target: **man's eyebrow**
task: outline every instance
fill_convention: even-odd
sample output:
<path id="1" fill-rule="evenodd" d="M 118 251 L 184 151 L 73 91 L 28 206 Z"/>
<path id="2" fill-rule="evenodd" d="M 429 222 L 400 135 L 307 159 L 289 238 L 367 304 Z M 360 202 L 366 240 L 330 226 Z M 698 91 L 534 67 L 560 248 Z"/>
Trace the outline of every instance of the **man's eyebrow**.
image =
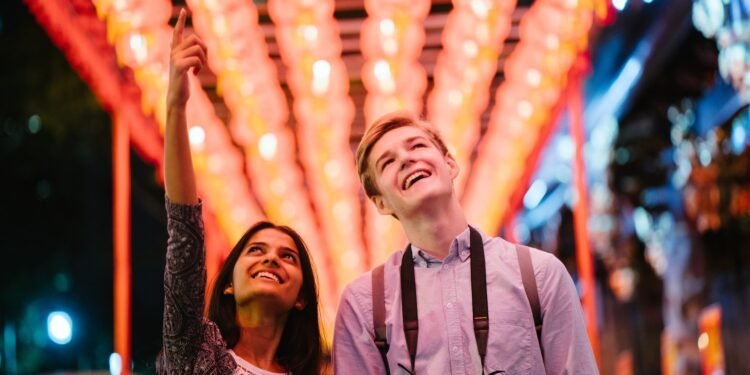
<path id="1" fill-rule="evenodd" d="M 416 135 L 408 138 L 403 141 L 402 143 L 406 144 L 410 144 L 418 140 L 429 141 L 425 136 L 421 135 Z M 391 155 L 391 151 L 389 150 L 385 152 L 380 156 L 380 157 L 376 159 L 375 164 L 376 168 L 382 160 Z"/>
<path id="2" fill-rule="evenodd" d="M 381 155 L 381 156 L 376 159 L 375 163 L 375 167 L 377 168 L 382 160 L 390 156 L 393 153 L 389 150 L 388 150 Z"/>
<path id="3" fill-rule="evenodd" d="M 425 136 L 421 135 L 418 135 L 407 138 L 405 141 L 405 143 L 411 143 L 417 140 L 423 140 L 427 141 L 428 140 Z"/>

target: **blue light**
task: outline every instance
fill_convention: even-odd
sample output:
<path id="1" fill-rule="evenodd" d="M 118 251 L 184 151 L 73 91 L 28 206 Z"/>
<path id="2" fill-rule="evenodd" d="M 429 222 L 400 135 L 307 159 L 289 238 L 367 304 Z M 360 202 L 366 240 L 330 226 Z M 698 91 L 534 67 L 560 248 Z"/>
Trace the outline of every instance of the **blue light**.
<path id="1" fill-rule="evenodd" d="M 650 214 L 642 207 L 636 207 L 633 212 L 633 218 L 636 235 L 638 236 L 638 238 L 645 242 L 651 234 L 652 226 L 652 219 Z"/>
<path id="2" fill-rule="evenodd" d="M 122 361 L 120 355 L 117 353 L 112 353 L 109 358 L 109 370 L 111 375 L 117 375 L 121 374 L 122 370 Z"/>
<path id="3" fill-rule="evenodd" d="M 73 327 L 71 318 L 67 313 L 60 311 L 56 311 L 49 314 L 47 320 L 47 329 L 49 338 L 55 343 L 61 345 L 68 344 L 71 340 Z"/>
<path id="4" fill-rule="evenodd" d="M 524 196 L 523 201 L 525 207 L 530 210 L 535 208 L 541 201 L 547 192 L 547 184 L 542 180 L 541 179 L 534 181 Z"/>
<path id="5" fill-rule="evenodd" d="M 627 3 L 627 0 L 613 0 L 612 2 L 614 7 L 619 11 L 622 11 L 625 7 Z"/>
<path id="6" fill-rule="evenodd" d="M 744 150 L 747 137 L 747 132 L 742 121 L 735 121 L 733 124 L 731 134 L 731 139 L 732 151 L 736 154 L 740 154 Z"/>

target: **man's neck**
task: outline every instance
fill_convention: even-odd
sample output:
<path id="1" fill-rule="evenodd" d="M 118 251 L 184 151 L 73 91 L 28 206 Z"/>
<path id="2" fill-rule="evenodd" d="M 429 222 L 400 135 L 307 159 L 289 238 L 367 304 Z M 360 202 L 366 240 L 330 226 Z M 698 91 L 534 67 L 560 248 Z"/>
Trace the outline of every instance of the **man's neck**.
<path id="1" fill-rule="evenodd" d="M 462 209 L 458 201 L 454 199 L 450 199 L 445 205 L 434 205 L 406 217 L 399 218 L 406 234 L 411 244 L 418 247 L 429 254 L 441 260 L 448 255 L 452 241 L 467 228 L 468 224 Z"/>
<path id="2" fill-rule="evenodd" d="M 281 317 L 274 314 L 265 314 L 263 311 L 256 308 L 249 308 L 243 309 L 238 306 L 237 324 L 240 330 L 240 336 L 238 341 L 233 350 L 238 356 L 259 368 L 275 372 L 281 372 L 286 371 L 275 361 L 275 355 L 281 339 L 286 319 L 285 315 Z"/>

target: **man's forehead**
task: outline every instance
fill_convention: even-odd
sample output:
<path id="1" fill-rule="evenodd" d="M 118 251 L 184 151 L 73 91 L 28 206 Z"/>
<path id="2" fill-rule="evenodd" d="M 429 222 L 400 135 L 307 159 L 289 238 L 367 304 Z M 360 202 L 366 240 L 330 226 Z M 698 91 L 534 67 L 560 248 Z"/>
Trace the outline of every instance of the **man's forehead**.
<path id="1" fill-rule="evenodd" d="M 389 151 L 390 147 L 397 146 L 403 143 L 407 143 L 419 139 L 424 139 L 429 140 L 430 138 L 427 132 L 419 128 L 412 125 L 408 125 L 393 129 L 385 133 L 373 144 L 371 156 L 374 156 L 375 153 L 381 154 Z"/>

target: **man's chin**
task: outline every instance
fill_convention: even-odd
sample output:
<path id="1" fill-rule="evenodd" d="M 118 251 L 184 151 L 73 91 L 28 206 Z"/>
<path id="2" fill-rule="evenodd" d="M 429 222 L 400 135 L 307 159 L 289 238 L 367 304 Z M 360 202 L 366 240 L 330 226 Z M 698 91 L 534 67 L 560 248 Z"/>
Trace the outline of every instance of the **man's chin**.
<path id="1" fill-rule="evenodd" d="M 432 208 L 436 208 L 440 203 L 442 201 L 449 197 L 449 194 L 440 193 L 440 192 L 424 190 L 412 195 L 403 205 L 405 214 L 412 214 L 431 209 Z"/>

